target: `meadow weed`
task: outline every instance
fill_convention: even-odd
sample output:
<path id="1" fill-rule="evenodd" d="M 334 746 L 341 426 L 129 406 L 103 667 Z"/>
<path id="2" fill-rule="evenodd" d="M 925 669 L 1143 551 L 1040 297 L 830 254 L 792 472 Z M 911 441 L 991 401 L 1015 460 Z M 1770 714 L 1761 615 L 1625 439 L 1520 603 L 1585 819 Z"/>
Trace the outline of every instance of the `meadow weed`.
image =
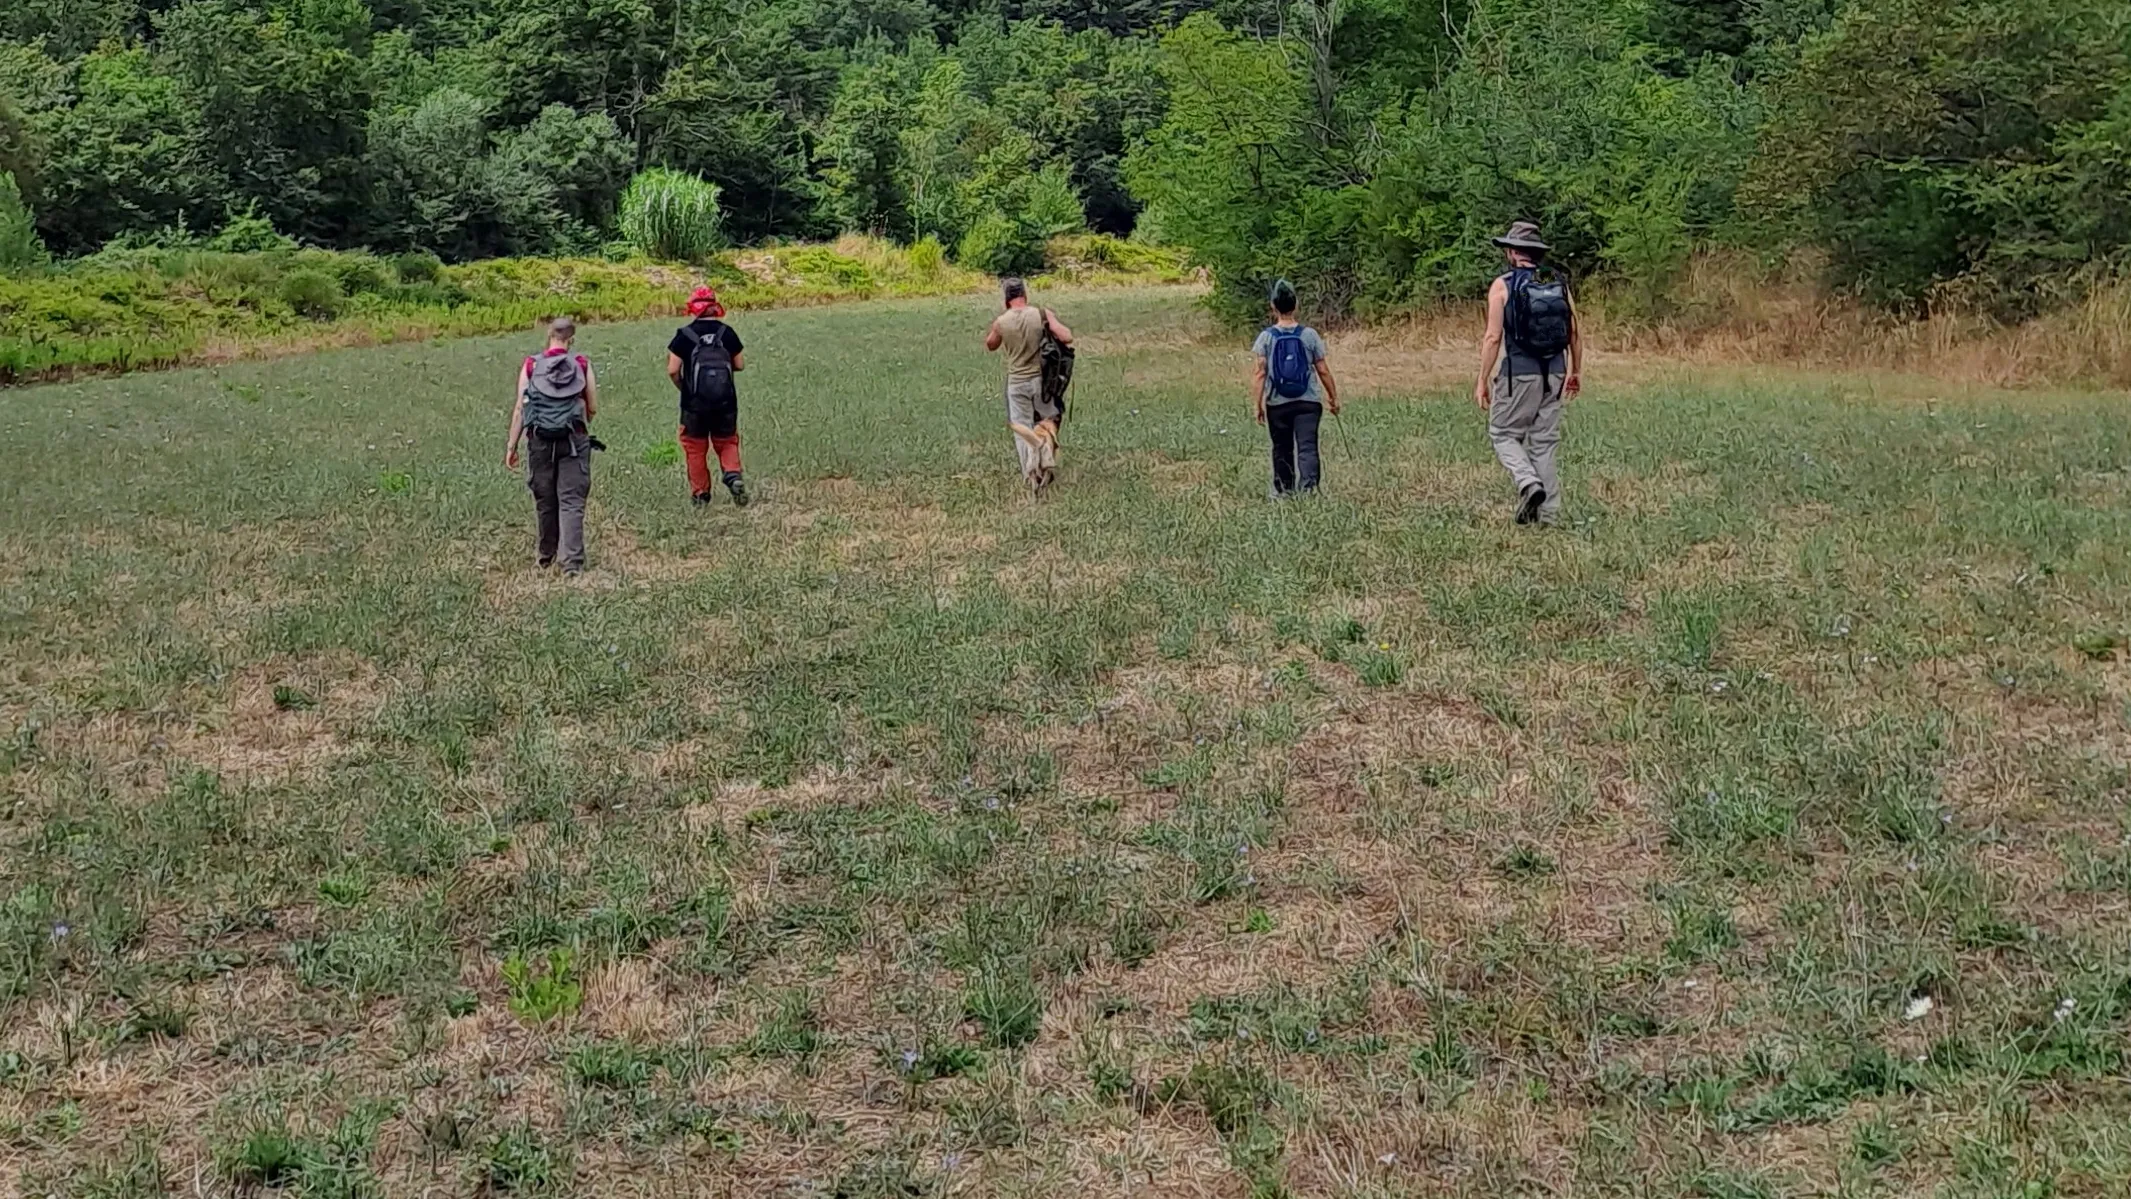
<path id="1" fill-rule="evenodd" d="M 855 242 L 747 252 L 881 303 L 735 312 L 750 349 L 741 400 L 754 505 L 690 506 L 662 361 L 671 321 L 584 324 L 606 394 L 583 577 L 535 567 L 526 492 L 496 455 L 520 333 L 80 381 L 12 392 L 5 419 L 21 444 L 0 545 L 0 1191 L 121 1196 L 180 1186 L 293 1194 L 1008 1193 L 1029 1178 L 1102 1195 L 1197 1189 L 1239 1194 L 2119 1194 L 2131 1185 L 2125 1070 L 2130 705 L 2123 675 L 2131 443 L 2116 396 L 1955 388 L 1934 377 L 1689 365 L 1601 346 L 1564 441 L 1564 528 L 1519 528 L 1469 398 L 1469 356 L 1378 331 L 1330 334 L 1351 399 L 1315 504 L 1268 505 L 1261 433 L 1237 414 L 1234 344 L 1178 289 L 1037 290 L 1084 338 L 1059 483 L 1039 501 L 1018 489 L 981 333 L 993 306 L 947 263 Z M 378 260 L 329 275 L 347 307 L 322 337 L 395 288 L 457 288 L 527 328 L 509 297 L 599 280 L 620 315 L 666 303 L 593 268 Z M 280 304 L 265 266 L 200 260 L 257 292 Z"/>

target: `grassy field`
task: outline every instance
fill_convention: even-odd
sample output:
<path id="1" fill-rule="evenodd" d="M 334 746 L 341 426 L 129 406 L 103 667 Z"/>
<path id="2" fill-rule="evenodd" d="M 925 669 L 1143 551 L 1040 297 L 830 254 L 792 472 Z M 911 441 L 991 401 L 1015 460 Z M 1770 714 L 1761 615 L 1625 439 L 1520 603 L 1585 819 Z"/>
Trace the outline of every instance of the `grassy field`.
<path id="1" fill-rule="evenodd" d="M 1237 339 L 1212 339 L 1178 292 L 1054 296 L 1087 343 L 1059 488 L 1039 503 L 1017 487 L 978 298 L 750 314 L 742 425 L 757 505 L 691 511 L 674 452 L 661 323 L 587 329 L 605 387 L 586 576 L 572 583 L 533 569 L 526 489 L 499 461 L 517 337 L 402 346 L 23 390 L 0 406 L 12 458 L 0 495 L 0 1193 L 128 1196 L 164 1193 L 897 1196 L 2122 1195 L 2131 1190 L 2131 665 L 2131 432 L 2122 395 L 1946 393 L 1895 378 L 1692 373 L 1601 358 L 1569 420 L 1567 528 L 1517 529 L 1454 356 L 1340 342 L 1335 363 L 1366 394 L 1328 434 L 1328 495 L 1271 505 Z"/>

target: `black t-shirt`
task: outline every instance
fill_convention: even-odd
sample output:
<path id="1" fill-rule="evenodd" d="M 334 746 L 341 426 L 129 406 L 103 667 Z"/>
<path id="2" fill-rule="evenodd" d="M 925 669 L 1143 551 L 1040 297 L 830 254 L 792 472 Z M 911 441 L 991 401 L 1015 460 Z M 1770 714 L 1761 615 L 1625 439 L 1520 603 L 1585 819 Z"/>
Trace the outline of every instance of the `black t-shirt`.
<path id="1" fill-rule="evenodd" d="M 694 348 L 694 343 L 689 336 L 691 332 L 698 337 L 718 337 L 722 346 L 728 353 L 736 356 L 742 353 L 744 347 L 741 338 L 731 327 L 718 319 L 705 317 L 696 319 L 676 332 L 669 344 L 669 352 L 678 357 L 686 364 Z"/>

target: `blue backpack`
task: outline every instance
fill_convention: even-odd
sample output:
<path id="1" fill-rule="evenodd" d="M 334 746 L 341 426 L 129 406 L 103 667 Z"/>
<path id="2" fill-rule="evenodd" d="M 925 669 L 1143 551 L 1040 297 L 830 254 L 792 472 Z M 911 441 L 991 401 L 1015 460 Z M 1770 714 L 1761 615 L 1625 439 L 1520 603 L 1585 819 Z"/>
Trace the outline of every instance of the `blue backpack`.
<path id="1" fill-rule="evenodd" d="M 1303 339 L 1303 327 L 1283 328 L 1276 325 L 1270 328 L 1273 338 L 1268 355 L 1268 370 L 1271 389 L 1285 399 L 1297 399 L 1309 394 L 1314 363 Z"/>

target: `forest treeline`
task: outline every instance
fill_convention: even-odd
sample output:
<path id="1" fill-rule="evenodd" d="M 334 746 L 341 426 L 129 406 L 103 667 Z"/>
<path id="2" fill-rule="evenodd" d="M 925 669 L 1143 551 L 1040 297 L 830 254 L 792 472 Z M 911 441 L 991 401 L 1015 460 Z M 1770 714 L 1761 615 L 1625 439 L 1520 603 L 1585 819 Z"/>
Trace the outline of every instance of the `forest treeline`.
<path id="1" fill-rule="evenodd" d="M 1213 273 L 1219 305 L 1248 309 L 1272 277 L 1294 278 L 1321 312 L 1386 313 L 1474 292 L 1493 268 L 1485 238 L 1514 217 L 1539 220 L 1569 265 L 1625 309 L 1663 312 L 1697 251 L 1726 247 L 1744 264 L 1809 263 L 1831 286 L 1901 311 L 1950 304 L 2015 319 L 2076 299 L 2123 266 L 2131 247 L 2131 5 L 2114 0 L 765 0 L 11 0 L 0 17 L 0 190 L 0 259 L 213 238 L 236 250 L 259 238 L 465 260 L 504 255 L 595 254 L 623 239 L 620 202 L 632 179 L 653 168 L 714 183 L 720 237 L 741 243 L 868 232 L 910 243 L 930 237 L 963 264 L 998 270 L 1039 265 L 1045 238 L 1084 228 L 1184 246 Z"/>

